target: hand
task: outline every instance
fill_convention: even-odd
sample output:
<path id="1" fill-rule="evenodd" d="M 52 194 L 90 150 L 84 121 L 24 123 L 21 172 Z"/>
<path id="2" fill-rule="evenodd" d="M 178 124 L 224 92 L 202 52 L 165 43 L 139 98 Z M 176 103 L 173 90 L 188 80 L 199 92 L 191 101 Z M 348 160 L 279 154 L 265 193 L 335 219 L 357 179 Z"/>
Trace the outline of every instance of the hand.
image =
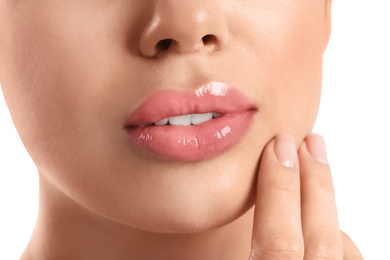
<path id="1" fill-rule="evenodd" d="M 339 226 L 332 179 L 330 170 L 327 160 L 325 144 L 321 136 L 312 133 L 306 137 L 297 154 L 294 137 L 286 134 L 278 136 L 268 144 L 264 150 L 261 160 L 258 177 L 254 224 L 250 260 L 265 259 L 343 259 L 354 260 L 363 259 L 358 249 L 349 237 L 340 231 Z"/>

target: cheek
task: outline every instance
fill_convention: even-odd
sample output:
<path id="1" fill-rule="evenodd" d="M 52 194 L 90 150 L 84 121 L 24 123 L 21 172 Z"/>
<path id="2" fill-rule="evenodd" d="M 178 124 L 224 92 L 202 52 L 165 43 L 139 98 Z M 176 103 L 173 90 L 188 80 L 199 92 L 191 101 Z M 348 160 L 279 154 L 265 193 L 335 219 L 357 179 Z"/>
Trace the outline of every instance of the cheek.
<path id="1" fill-rule="evenodd" d="M 120 129 L 120 119 L 107 116 L 113 108 L 110 104 L 118 101 L 106 97 L 112 91 L 112 87 L 107 87 L 110 76 L 109 71 L 109 53 L 100 51 L 101 45 L 92 43 L 93 39 L 87 32 L 88 26 L 83 27 L 70 24 L 64 18 L 53 13 L 45 12 L 40 13 L 36 12 L 26 13 L 19 9 L 21 18 L 12 22 L 14 32 L 10 38 L 10 46 L 5 56 L 5 62 L 7 66 L 2 83 L 3 91 L 16 128 L 27 150 L 40 171 L 45 172 L 57 172 L 50 177 L 61 178 L 66 181 L 56 183 L 72 183 L 72 187 L 86 187 L 94 184 L 92 178 L 86 174 L 79 174 L 87 171 L 84 165 L 92 165 L 90 172 L 98 172 L 102 167 L 97 162 L 104 157 L 101 149 L 97 149 L 98 146 L 105 148 L 110 140 L 104 140 L 104 133 L 112 137 L 111 133 L 115 128 Z M 99 33 L 88 30 L 93 36 Z M 76 19 L 69 19 L 76 24 Z"/>
<path id="2" fill-rule="evenodd" d="M 15 34 L 12 34 L 10 47 L 5 57 L 6 68 L 2 84 L 4 94 L 14 122 L 21 139 L 40 172 L 65 193 L 78 201 L 83 201 L 85 205 L 106 209 L 113 205 L 113 201 L 123 201 L 114 196 L 112 190 L 117 189 L 116 179 L 106 173 L 126 173 L 124 169 L 132 169 L 132 161 L 121 161 L 127 151 L 123 148 L 121 131 L 123 127 L 123 120 L 128 108 L 118 108 L 117 104 L 128 104 L 122 100 L 127 98 L 115 94 L 117 83 L 120 79 L 112 74 L 114 70 L 109 61 L 119 59 L 110 52 L 111 37 L 105 36 L 104 32 L 92 31 L 85 21 L 74 19 L 67 20 L 59 14 L 44 12 L 42 13 L 19 14 L 25 18 L 13 21 Z M 135 181 L 121 190 L 140 190 L 135 184 L 141 181 Z M 128 77 L 132 77 L 131 71 L 126 71 Z M 120 149 L 115 150 L 112 144 L 116 144 Z M 91 23 L 98 22 L 91 19 Z M 99 40 L 101 36 L 105 41 Z"/>
<path id="3" fill-rule="evenodd" d="M 310 51 L 310 44 L 308 45 L 303 45 L 302 53 L 297 54 L 299 58 L 294 57 L 295 52 L 289 52 L 289 55 L 285 55 L 279 60 L 272 64 L 269 72 L 270 78 L 268 82 L 267 94 L 267 111 L 276 123 L 278 128 L 277 132 L 280 133 L 282 131 L 294 134 L 306 135 L 311 131 L 317 116 L 320 100 L 322 84 L 322 56 Z M 290 62 L 294 59 L 294 63 Z"/>
<path id="4" fill-rule="evenodd" d="M 96 114 L 104 118 L 105 111 L 100 107 L 110 107 L 102 97 L 107 96 L 107 92 L 112 91 L 112 86 L 108 87 L 110 62 L 108 47 L 102 52 L 102 44 L 96 39 L 97 35 L 104 36 L 86 22 L 95 23 L 102 22 L 87 18 L 83 20 L 74 11 L 55 13 L 60 7 L 46 7 L 52 11 L 38 12 L 29 12 L 25 10 L 34 10 L 32 6 L 18 9 L 19 14 L 11 24 L 14 32 L 11 37 L 10 47 L 5 56 L 5 63 L 8 65 L 4 73 L 3 90 L 16 127 L 22 140 L 36 164 L 49 159 L 44 156 L 53 156 L 58 147 L 68 147 L 77 141 L 78 131 L 96 128 L 102 120 L 94 120 L 90 115 Z M 71 13 L 74 17 L 67 17 L 63 15 Z M 37 4 L 37 8 L 46 8 Z M 41 153 L 46 150 L 46 155 Z M 87 132 L 84 136 L 90 136 Z M 70 140 L 75 141 L 69 144 Z"/>
<path id="5" fill-rule="evenodd" d="M 320 100 L 322 83 L 322 58 L 324 49 L 325 21 L 323 14 L 323 4 L 312 5 L 303 1 L 299 1 L 286 7 L 280 6 L 278 12 L 272 12 L 273 8 L 271 3 L 264 4 L 263 9 L 253 8 L 255 10 L 265 10 L 259 14 L 251 14 L 253 22 L 245 20 L 245 27 L 249 28 L 242 32 L 249 48 L 257 49 L 255 58 L 258 65 L 259 81 L 264 83 L 264 87 L 260 90 L 262 98 L 262 112 L 265 120 L 269 122 L 275 134 L 286 132 L 292 133 L 300 139 L 311 131 L 317 115 Z"/>
<path id="6" fill-rule="evenodd" d="M 12 38 L 12 46 L 7 54 L 6 59 L 8 66 L 5 73 L 4 86 L 4 93 L 15 125 L 23 142 L 33 158 L 38 155 L 33 150 L 40 151 L 42 145 L 50 146 L 57 142 L 61 141 L 61 138 L 54 139 L 53 137 L 71 131 L 72 107 L 77 102 L 74 97 L 80 96 L 76 93 L 72 93 L 75 87 L 70 87 L 65 82 L 71 82 L 77 75 L 70 73 L 71 69 L 63 70 L 67 61 L 63 59 L 63 55 L 59 55 L 65 50 L 56 50 L 53 43 L 53 39 L 46 29 L 43 19 L 37 18 L 32 14 L 26 16 L 23 20 L 14 22 L 15 32 Z"/>

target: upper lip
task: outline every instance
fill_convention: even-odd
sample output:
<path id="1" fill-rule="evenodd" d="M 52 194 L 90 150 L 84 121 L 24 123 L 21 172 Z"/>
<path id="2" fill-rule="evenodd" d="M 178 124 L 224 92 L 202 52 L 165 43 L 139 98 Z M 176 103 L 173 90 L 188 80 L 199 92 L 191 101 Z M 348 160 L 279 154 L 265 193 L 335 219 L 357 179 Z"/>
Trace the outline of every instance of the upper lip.
<path id="1" fill-rule="evenodd" d="M 229 114 L 238 113 L 250 110 L 257 110 L 251 99 L 237 89 L 227 83 L 221 82 L 211 82 L 201 86 L 196 91 L 161 90 L 151 95 L 136 109 L 127 122 L 127 127 L 134 127 L 152 124 L 166 118 L 189 114 L 198 114 L 210 112 L 214 112 L 222 114 Z"/>

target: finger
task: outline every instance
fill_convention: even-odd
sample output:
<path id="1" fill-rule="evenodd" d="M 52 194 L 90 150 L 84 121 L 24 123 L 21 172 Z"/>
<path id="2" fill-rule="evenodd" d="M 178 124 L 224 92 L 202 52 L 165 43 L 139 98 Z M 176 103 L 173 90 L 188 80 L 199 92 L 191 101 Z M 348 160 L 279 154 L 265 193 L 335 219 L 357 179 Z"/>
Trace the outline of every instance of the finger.
<path id="1" fill-rule="evenodd" d="M 311 134 L 306 137 L 299 150 L 299 157 L 301 177 L 301 190 L 302 224 L 305 247 L 305 259 L 343 259 L 343 254 L 342 241 L 339 226 L 332 179 L 330 168 L 327 161 L 325 143 L 322 137 L 316 134 Z"/>
<path id="2" fill-rule="evenodd" d="M 279 135 L 266 146 L 263 152 L 260 164 L 257 185 L 257 190 L 251 255 L 250 259 L 302 259 L 303 255 L 303 239 L 301 221 L 300 196 L 299 163 L 297 157 L 295 141 L 291 135 Z"/>
<path id="3" fill-rule="evenodd" d="M 343 246 L 344 255 L 343 259 L 346 260 L 362 260 L 364 259 L 361 253 L 358 248 L 352 240 L 348 235 L 341 231 Z"/>

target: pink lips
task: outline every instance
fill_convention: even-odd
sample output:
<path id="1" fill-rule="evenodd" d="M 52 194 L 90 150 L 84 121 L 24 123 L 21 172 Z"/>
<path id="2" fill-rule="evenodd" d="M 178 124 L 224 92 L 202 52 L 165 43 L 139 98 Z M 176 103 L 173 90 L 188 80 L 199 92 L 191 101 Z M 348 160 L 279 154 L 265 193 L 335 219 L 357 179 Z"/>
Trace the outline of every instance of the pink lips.
<path id="1" fill-rule="evenodd" d="M 133 114 L 127 123 L 127 128 L 131 141 L 142 149 L 160 157 L 171 160 L 182 161 L 194 161 L 203 160 L 215 156 L 224 152 L 238 143 L 248 130 L 253 120 L 253 117 L 256 111 L 254 106 L 250 99 L 236 89 L 225 83 L 217 82 L 211 82 L 201 87 L 195 91 L 189 92 L 169 90 L 164 90 L 150 96 Z M 216 112 L 222 114 L 222 116 L 198 125 L 184 126 L 174 126 L 170 125 L 156 126 L 152 124 L 166 118 L 189 114 L 200 114 L 209 112 Z"/>

